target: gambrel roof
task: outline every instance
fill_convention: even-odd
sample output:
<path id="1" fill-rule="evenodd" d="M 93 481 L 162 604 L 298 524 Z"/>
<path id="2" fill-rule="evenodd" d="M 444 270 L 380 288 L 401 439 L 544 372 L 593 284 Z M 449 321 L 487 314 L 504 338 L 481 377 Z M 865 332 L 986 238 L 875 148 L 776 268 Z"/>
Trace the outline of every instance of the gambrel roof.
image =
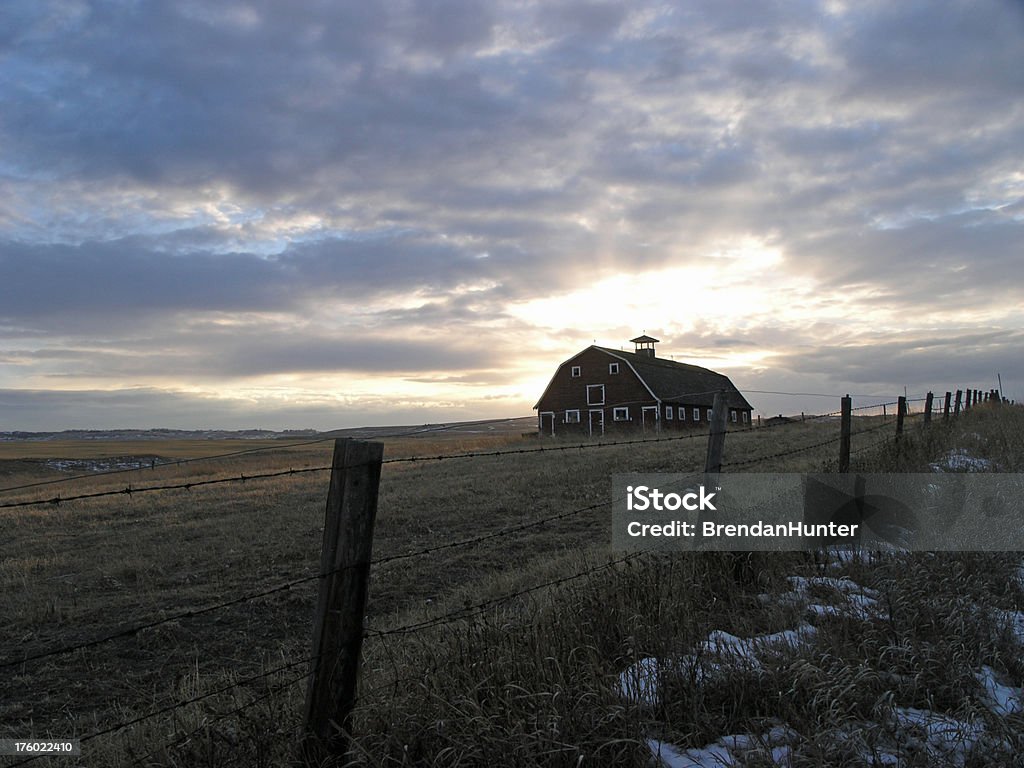
<path id="1" fill-rule="evenodd" d="M 644 355 L 601 347 L 595 347 L 628 363 L 658 400 L 670 403 L 679 402 L 689 405 L 712 407 L 715 393 L 725 389 L 728 408 L 753 409 L 727 376 L 702 367 Z"/>
<path id="2" fill-rule="evenodd" d="M 726 392 L 727 407 L 743 410 L 754 410 L 727 376 L 702 367 L 635 353 L 593 345 L 562 363 L 560 368 L 591 349 L 599 350 L 625 363 L 632 369 L 654 398 L 662 402 L 674 404 L 712 407 L 715 393 L 722 390 Z M 536 409 L 551 387 L 550 383 L 534 407 Z"/>

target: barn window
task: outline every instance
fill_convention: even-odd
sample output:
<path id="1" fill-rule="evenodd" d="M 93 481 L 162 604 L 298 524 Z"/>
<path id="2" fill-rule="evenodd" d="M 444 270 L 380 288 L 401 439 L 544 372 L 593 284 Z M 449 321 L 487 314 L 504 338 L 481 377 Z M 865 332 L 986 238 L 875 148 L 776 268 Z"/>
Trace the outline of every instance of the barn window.
<path id="1" fill-rule="evenodd" d="M 714 412 L 710 408 L 706 410 L 707 416 L 707 421 L 710 423 L 712 420 L 712 413 Z"/>
<path id="2" fill-rule="evenodd" d="M 603 405 L 605 401 L 605 396 L 604 385 L 599 384 L 595 385 L 587 385 L 587 405 Z"/>
<path id="3" fill-rule="evenodd" d="M 581 366 L 572 366 L 571 371 L 571 377 L 576 378 L 581 376 Z"/>
<path id="4" fill-rule="evenodd" d="M 745 411 L 744 410 L 742 419 L 744 424 L 747 424 L 749 420 L 749 413 Z"/>
<path id="5" fill-rule="evenodd" d="M 619 363 L 609 363 L 609 374 L 615 375 L 619 373 Z"/>
<path id="6" fill-rule="evenodd" d="M 685 421 L 685 407 L 683 406 L 679 406 L 678 409 L 678 416 L 679 420 L 684 421 Z"/>
<path id="7" fill-rule="evenodd" d="M 668 405 L 665 409 L 665 416 L 666 420 L 672 420 L 674 417 L 674 406 Z"/>
<path id="8" fill-rule="evenodd" d="M 693 419 L 696 423 L 700 421 L 700 409 L 695 407 L 694 409 L 693 407 Z"/>
<path id="9" fill-rule="evenodd" d="M 629 420 L 629 411 L 628 407 L 615 407 L 613 410 L 613 421 L 625 421 Z"/>
<path id="10" fill-rule="evenodd" d="M 580 423 L 580 410 L 566 410 L 565 415 L 565 424 L 576 424 Z"/>
<path id="11" fill-rule="evenodd" d="M 738 413 L 736 410 L 732 410 L 734 411 L 731 411 L 731 422 L 736 423 L 738 419 Z"/>

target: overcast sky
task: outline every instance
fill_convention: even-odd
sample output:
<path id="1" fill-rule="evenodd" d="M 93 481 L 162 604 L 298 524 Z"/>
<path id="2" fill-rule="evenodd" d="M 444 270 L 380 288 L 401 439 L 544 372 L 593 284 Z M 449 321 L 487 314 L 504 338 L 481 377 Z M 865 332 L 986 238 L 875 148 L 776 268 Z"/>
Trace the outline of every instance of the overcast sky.
<path id="1" fill-rule="evenodd" d="M 603 2 L 440 0 L 283 2 L 8 0 L 0 4 L 0 430 L 129 427 L 316 428 L 528 415 L 557 364 L 594 342 L 617 348 L 644 331 L 661 339 L 659 355 L 721 369 L 742 389 L 858 395 L 858 406 L 875 396 L 995 385 L 1001 372 L 1007 396 L 1024 400 L 1024 5 L 1020 2 L 807 1 Z M 835 399 L 749 394 L 760 412 L 836 410 Z"/>

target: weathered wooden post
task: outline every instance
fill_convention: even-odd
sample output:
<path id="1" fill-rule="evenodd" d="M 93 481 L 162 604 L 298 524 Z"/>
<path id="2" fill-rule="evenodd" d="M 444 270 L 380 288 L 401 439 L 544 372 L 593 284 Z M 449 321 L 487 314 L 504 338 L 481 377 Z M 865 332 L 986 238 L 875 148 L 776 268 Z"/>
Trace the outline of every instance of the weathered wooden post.
<path id="1" fill-rule="evenodd" d="M 714 397 L 705 468 L 705 474 L 720 474 L 724 447 L 727 418 L 727 407 L 725 391 L 721 389 Z"/>
<path id="2" fill-rule="evenodd" d="M 848 393 L 841 400 L 841 431 L 839 465 L 839 473 L 845 473 L 849 472 L 850 454 L 851 428 L 852 414 L 852 399 Z"/>
<path id="3" fill-rule="evenodd" d="M 934 395 L 930 390 L 926 395 L 926 400 L 924 414 L 924 420 L 925 424 L 931 423 L 932 411 L 934 400 Z"/>
<path id="4" fill-rule="evenodd" d="M 948 422 L 950 417 L 951 405 L 952 394 L 949 390 L 945 394 L 944 402 L 943 415 L 943 420 Z"/>
<path id="5" fill-rule="evenodd" d="M 899 396 L 897 406 L 896 436 L 897 438 L 901 436 L 903 432 L 904 419 L 906 414 L 907 405 L 906 400 L 906 396 Z"/>
<path id="6" fill-rule="evenodd" d="M 959 416 L 961 409 L 962 391 L 958 389 L 955 396 L 954 417 Z"/>
<path id="7" fill-rule="evenodd" d="M 325 516 L 321 562 L 321 579 L 314 627 L 312 672 L 306 695 L 301 757 L 310 766 L 340 764 L 347 752 L 351 717 L 356 698 L 356 687 L 363 635 L 374 526 L 384 444 L 344 438 L 335 441 L 329 492 Z"/>

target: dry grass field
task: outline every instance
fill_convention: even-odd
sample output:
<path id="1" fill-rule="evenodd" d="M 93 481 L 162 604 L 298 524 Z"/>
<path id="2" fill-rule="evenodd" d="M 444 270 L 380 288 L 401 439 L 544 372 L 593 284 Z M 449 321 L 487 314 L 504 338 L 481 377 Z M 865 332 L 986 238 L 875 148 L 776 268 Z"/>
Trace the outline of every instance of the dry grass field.
<path id="1" fill-rule="evenodd" d="M 736 634 L 769 631 L 794 618 L 783 610 L 752 611 L 752 596 L 815 564 L 789 554 L 756 558 L 749 583 L 738 583 L 726 556 L 643 560 L 504 603 L 474 619 L 407 636 L 370 637 L 364 647 L 363 693 L 354 723 L 359 762 L 368 765 L 647 765 L 646 737 L 654 728 L 694 743 L 765 716 L 764 685 L 696 697 L 692 685 L 656 712 L 621 700 L 611 683 L 634 660 L 691 642 L 714 625 Z M 0 510 L 0 662 L 80 643 L 316 575 L 329 473 L 314 471 L 281 477 Z M 81 758 L 46 758 L 61 766 L 279 766 L 292 759 L 304 692 L 317 582 L 309 581 L 260 598 L 169 622 L 87 648 L 6 667 L 0 678 L 0 737 L 83 737 L 167 708 L 167 712 L 87 741 Z M 638 442 L 630 445 L 570 444 L 523 437 L 518 430 L 387 438 L 374 546 L 375 558 L 433 548 L 609 500 L 612 473 L 702 470 L 706 439 Z M 387 630 L 607 563 L 610 512 L 602 508 L 511 534 L 384 565 L 373 572 L 367 621 L 370 630 Z M 331 442 L 288 446 L 243 445 L 5 444 L 0 452 L 0 488 L 59 479 L 39 459 L 140 455 L 182 458 L 268 447 L 266 451 L 1 492 L 0 503 L 78 494 L 329 466 Z M 1022 457 L 1020 408 L 997 414 L 979 410 L 948 429 L 938 423 L 925 433 L 914 421 L 898 449 L 884 442 L 893 429 L 879 417 L 855 418 L 854 466 L 865 471 L 919 470 L 951 447 L 962 446 L 1017 469 Z M 728 435 L 725 471 L 828 471 L 837 458 L 837 420 L 825 419 Z M 808 674 L 789 696 L 811 696 L 815 706 L 789 703 L 791 725 L 819 717 L 846 695 L 827 686 L 839 667 Z M 989 592 L 1012 564 L 996 558 L 947 588 Z M 841 648 L 842 633 L 834 637 L 836 659 L 855 659 L 864 647 Z M 1020 594 L 1006 588 L 998 595 L 1003 608 L 1019 608 Z M 1006 661 L 1000 668 L 1021 683 L 1024 670 Z M 500 455 L 433 460 L 481 451 Z M 993 641 L 976 653 L 1009 648 Z M 264 677 L 262 673 L 294 662 L 296 666 Z M 172 706 L 202 696 L 194 705 Z"/>

